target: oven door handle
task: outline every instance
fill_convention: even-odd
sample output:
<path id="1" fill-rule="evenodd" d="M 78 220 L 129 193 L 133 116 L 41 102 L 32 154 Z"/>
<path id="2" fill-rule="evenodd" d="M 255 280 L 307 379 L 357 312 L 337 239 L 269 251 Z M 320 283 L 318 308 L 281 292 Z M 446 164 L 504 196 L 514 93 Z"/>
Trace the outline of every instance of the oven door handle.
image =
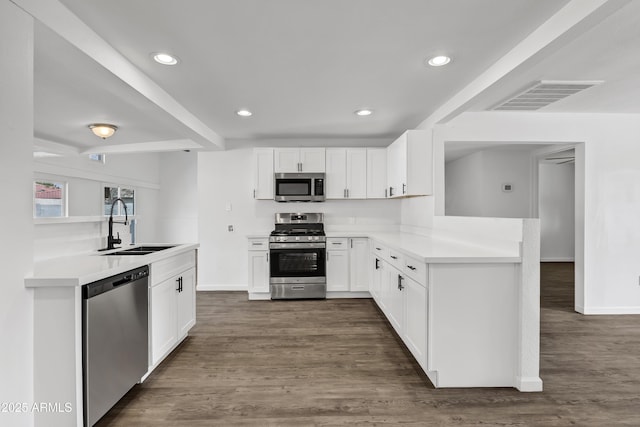
<path id="1" fill-rule="evenodd" d="M 323 242 L 319 242 L 317 243 L 270 243 L 269 246 L 270 249 L 325 249 L 327 245 Z"/>

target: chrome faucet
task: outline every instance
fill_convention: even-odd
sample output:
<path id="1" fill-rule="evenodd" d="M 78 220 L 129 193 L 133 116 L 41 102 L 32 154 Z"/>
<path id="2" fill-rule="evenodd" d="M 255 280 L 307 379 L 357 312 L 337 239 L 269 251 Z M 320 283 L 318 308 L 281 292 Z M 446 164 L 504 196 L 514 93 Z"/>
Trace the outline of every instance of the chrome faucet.
<path id="1" fill-rule="evenodd" d="M 113 202 L 111 208 L 108 226 L 107 246 L 104 250 L 108 250 L 115 249 L 115 244 L 120 244 L 122 241 L 119 235 L 119 231 L 117 234 L 117 238 L 113 238 L 113 224 L 116 223 L 126 225 L 128 224 L 128 216 L 126 203 L 120 198 L 116 198 Z M 118 201 L 120 201 L 124 207 L 125 213 L 125 218 L 124 222 L 118 221 L 113 221 L 113 211 L 115 206 Z"/>

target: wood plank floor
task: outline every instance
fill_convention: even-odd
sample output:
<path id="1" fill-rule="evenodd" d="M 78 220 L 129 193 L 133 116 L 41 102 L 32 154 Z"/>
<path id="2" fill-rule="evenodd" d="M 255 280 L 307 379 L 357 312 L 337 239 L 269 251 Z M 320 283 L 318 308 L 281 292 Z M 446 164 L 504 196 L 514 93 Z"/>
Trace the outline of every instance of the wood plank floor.
<path id="1" fill-rule="evenodd" d="M 582 316 L 573 311 L 573 264 L 554 263 L 541 265 L 541 376 L 544 382 L 544 393 L 521 393 L 514 389 L 435 389 L 420 369 L 371 300 L 284 301 L 247 301 L 245 293 L 200 292 L 197 296 L 198 322 L 190 336 L 143 384 L 135 386 L 100 422 L 99 426 L 282 426 L 374 425 L 457 426 L 497 425 L 548 426 L 585 426 L 640 425 L 640 316 Z"/>

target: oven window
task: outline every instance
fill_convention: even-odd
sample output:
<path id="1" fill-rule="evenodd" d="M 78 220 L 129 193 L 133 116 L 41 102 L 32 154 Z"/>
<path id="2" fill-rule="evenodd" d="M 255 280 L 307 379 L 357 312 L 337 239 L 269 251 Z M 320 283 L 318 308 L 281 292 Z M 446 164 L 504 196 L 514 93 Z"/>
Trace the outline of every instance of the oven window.
<path id="1" fill-rule="evenodd" d="M 270 253 L 270 263 L 271 277 L 320 277 L 325 276 L 325 249 L 315 249 L 272 249 Z"/>
<path id="2" fill-rule="evenodd" d="M 307 196 L 311 194 L 311 180 L 307 179 L 277 179 L 276 182 L 276 194 L 280 196 Z"/>

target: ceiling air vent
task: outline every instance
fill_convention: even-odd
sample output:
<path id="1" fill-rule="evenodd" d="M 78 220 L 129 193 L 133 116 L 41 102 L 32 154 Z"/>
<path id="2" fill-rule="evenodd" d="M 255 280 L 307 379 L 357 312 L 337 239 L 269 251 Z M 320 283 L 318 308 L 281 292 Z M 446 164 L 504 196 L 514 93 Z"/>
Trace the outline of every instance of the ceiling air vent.
<path id="1" fill-rule="evenodd" d="M 537 81 L 532 86 L 510 98 L 506 99 L 489 110 L 508 111 L 534 111 L 544 107 L 552 103 L 602 83 L 602 81 Z"/>

